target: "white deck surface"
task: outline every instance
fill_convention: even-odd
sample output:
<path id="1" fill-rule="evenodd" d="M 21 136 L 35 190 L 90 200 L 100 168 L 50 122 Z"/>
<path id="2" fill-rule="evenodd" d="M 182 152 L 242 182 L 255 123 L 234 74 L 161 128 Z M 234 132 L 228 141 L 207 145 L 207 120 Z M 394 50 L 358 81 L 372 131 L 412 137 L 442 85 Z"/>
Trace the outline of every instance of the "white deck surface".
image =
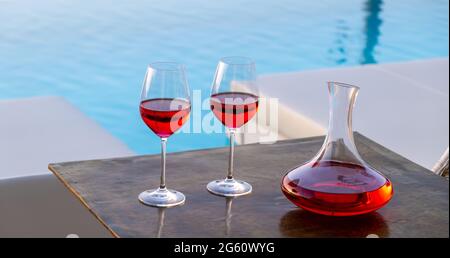
<path id="1" fill-rule="evenodd" d="M 411 62 L 328 69 L 268 75 L 261 76 L 259 80 L 262 96 L 279 98 L 280 104 L 280 115 L 286 109 L 295 111 L 301 119 L 300 123 L 296 117 L 291 115 L 289 119 L 284 118 L 280 122 L 279 131 L 283 138 L 291 138 L 324 134 L 328 121 L 328 100 L 327 81 L 338 81 L 356 85 L 361 88 L 354 112 L 354 129 L 398 153 L 427 168 L 431 168 L 447 148 L 449 143 L 449 62 L 447 57 L 439 59 L 425 60 Z M 322 126 L 312 133 L 310 128 L 317 128 L 317 124 Z M 314 124 L 307 124 L 309 119 Z"/>
<path id="2" fill-rule="evenodd" d="M 56 162 L 106 158 L 133 155 L 132 151 L 124 144 L 82 113 L 61 97 L 38 97 L 33 98 L 14 100 L 0 100 L 0 163 L 2 168 L 0 172 L 0 179 L 50 173 L 47 167 L 49 163 Z"/>

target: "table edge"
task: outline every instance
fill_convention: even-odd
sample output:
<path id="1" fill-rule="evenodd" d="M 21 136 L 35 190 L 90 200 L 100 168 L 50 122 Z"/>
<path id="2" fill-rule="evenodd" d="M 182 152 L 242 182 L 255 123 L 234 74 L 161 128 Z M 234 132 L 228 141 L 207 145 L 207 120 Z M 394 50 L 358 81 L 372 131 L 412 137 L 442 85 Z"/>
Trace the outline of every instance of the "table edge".
<path id="1" fill-rule="evenodd" d="M 105 221 L 98 215 L 92 209 L 87 203 L 81 195 L 72 187 L 59 175 L 57 171 L 52 168 L 51 163 L 48 167 L 48 168 L 56 177 L 76 198 L 84 207 L 94 216 L 96 220 L 98 220 L 103 227 L 115 238 L 121 238 L 113 229 L 109 227 Z"/>

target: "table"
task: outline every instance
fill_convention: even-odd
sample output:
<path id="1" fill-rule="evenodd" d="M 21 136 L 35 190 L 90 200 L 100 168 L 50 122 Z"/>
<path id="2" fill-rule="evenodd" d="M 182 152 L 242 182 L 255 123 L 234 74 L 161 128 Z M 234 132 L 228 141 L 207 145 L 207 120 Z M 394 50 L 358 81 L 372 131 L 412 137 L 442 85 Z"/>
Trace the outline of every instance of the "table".
<path id="1" fill-rule="evenodd" d="M 355 140 L 361 155 L 367 162 L 390 178 L 394 185 L 395 195 L 389 204 L 376 212 L 356 217 L 329 217 L 313 214 L 296 207 L 285 198 L 280 190 L 280 180 L 287 170 L 308 160 L 319 150 L 324 138 L 318 137 L 281 141 L 274 144 L 256 144 L 237 146 L 235 157 L 236 177 L 253 184 L 253 194 L 232 199 L 211 195 L 205 188 L 209 181 L 225 176 L 228 162 L 228 148 L 222 148 L 168 154 L 167 163 L 167 182 L 169 187 L 183 192 L 187 199 L 185 205 L 166 209 L 160 209 L 142 205 L 136 198 L 141 191 L 158 186 L 160 171 L 160 155 L 155 155 L 51 164 L 49 168 L 61 181 L 115 237 L 320 237 L 365 237 L 369 235 L 381 237 L 449 237 L 449 181 L 443 178 L 372 141 L 359 133 L 355 133 Z"/>

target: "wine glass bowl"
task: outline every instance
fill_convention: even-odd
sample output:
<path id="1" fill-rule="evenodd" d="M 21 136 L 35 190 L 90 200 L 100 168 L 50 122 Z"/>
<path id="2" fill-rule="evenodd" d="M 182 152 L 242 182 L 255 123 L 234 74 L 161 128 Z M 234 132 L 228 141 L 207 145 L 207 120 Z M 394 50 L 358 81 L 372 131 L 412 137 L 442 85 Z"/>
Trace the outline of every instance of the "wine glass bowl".
<path id="1" fill-rule="evenodd" d="M 252 190 L 252 186 L 244 181 L 234 179 L 233 175 L 234 171 L 234 147 L 236 130 L 243 126 L 255 116 L 258 110 L 259 96 L 256 81 L 256 73 L 255 64 L 250 58 L 244 57 L 225 57 L 220 60 L 217 67 L 212 87 L 210 102 L 211 110 L 219 121 L 228 129 L 230 138 L 230 148 L 228 173 L 226 179 L 210 181 L 207 186 L 208 191 L 216 195 L 228 197 L 233 197 L 250 194 Z"/>
<path id="2" fill-rule="evenodd" d="M 166 147 L 167 139 L 184 125 L 189 118 L 191 108 L 188 83 L 186 78 L 184 66 L 177 63 L 167 62 L 159 62 L 149 64 L 142 89 L 141 100 L 139 108 L 141 116 L 144 122 L 161 140 L 161 170 L 160 185 L 158 188 L 144 191 L 138 197 L 139 201 L 146 205 L 158 207 L 170 207 L 180 205 L 185 202 L 185 197 L 181 192 L 168 189 L 166 186 L 165 174 L 166 156 Z"/>

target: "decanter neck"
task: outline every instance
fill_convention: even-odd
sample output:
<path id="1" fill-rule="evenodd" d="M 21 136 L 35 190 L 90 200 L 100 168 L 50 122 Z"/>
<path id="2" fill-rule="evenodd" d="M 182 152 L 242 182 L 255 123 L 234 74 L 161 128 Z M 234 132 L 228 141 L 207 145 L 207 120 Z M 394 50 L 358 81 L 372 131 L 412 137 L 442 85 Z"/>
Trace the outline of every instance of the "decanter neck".
<path id="1" fill-rule="evenodd" d="M 330 100 L 329 123 L 328 133 L 322 148 L 316 157 L 321 160 L 330 160 L 342 162 L 347 162 L 357 164 L 364 164 L 357 150 L 354 142 L 352 124 L 352 115 L 353 109 L 358 93 L 359 89 L 358 87 L 346 84 L 334 82 L 329 82 L 328 84 Z"/>

